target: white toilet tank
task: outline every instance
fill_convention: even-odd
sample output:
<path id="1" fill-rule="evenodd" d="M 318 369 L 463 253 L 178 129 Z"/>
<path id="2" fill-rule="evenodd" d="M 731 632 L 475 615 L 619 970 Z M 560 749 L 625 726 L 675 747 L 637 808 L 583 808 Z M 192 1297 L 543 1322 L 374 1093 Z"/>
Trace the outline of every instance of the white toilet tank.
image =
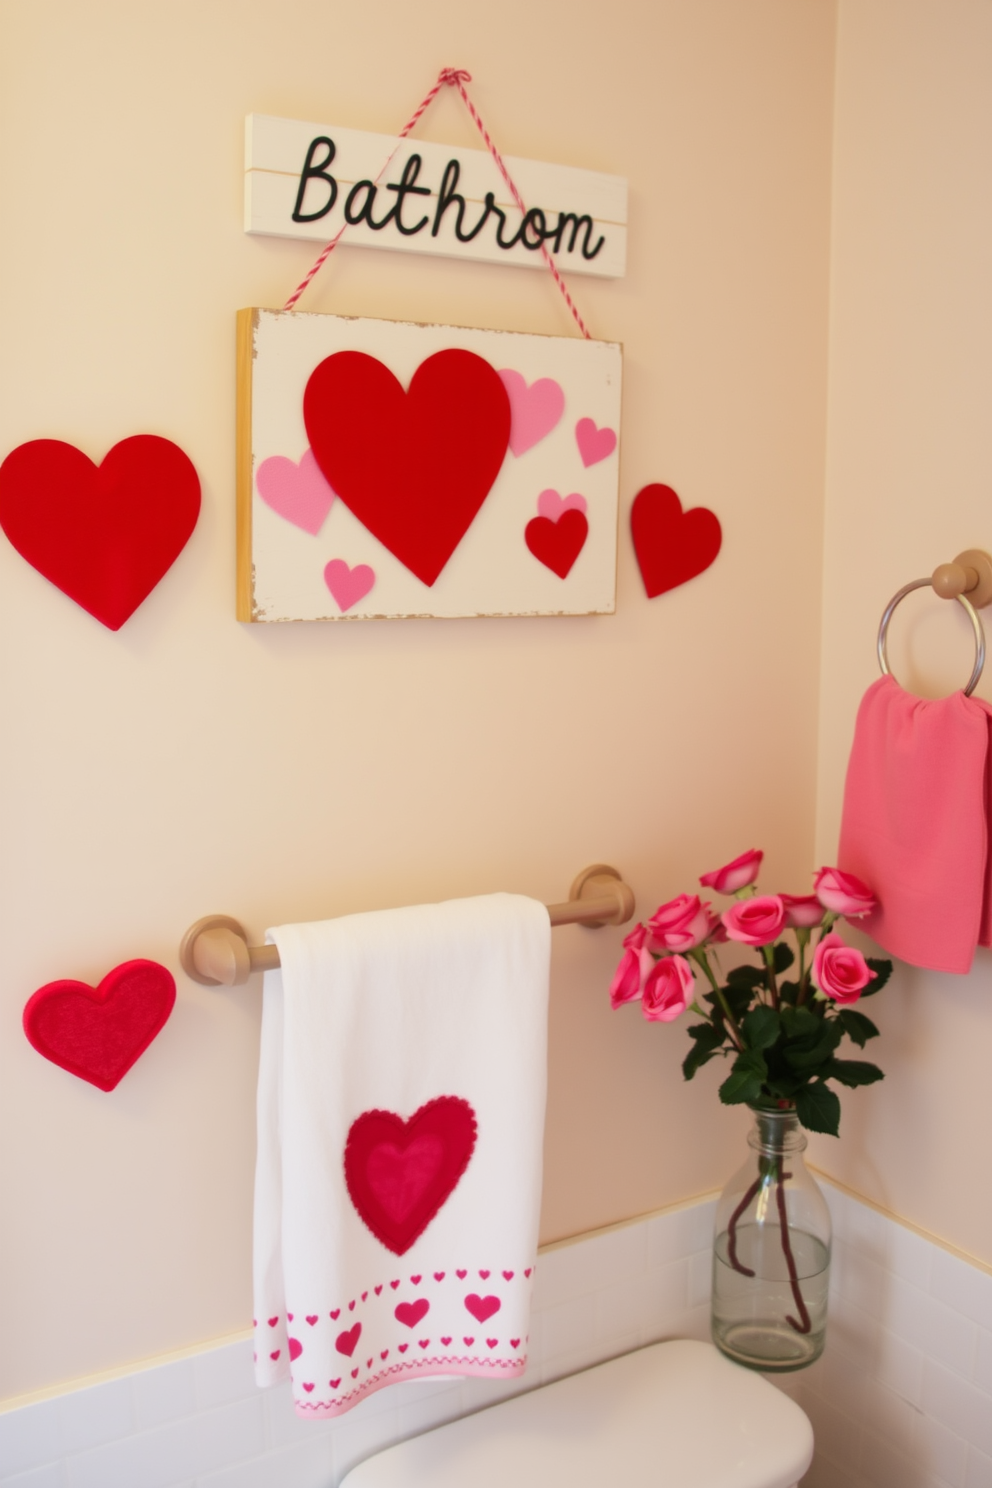
<path id="1" fill-rule="evenodd" d="M 341 1488 L 793 1488 L 812 1462 L 813 1431 L 802 1409 L 759 1376 L 729 1362 L 710 1344 L 678 1339 L 656 1344 L 519 1396 L 392 1447 L 360 1464 L 344 1479 Z"/>

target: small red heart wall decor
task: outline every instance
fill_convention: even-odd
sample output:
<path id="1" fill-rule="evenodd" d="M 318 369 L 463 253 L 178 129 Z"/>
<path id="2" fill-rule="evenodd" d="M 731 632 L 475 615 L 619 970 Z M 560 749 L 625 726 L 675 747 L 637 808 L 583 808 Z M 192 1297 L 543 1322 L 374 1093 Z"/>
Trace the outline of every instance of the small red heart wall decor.
<path id="1" fill-rule="evenodd" d="M 477 1130 L 475 1114 L 469 1102 L 454 1096 L 441 1096 L 425 1104 L 407 1120 L 391 1112 L 378 1110 L 365 1111 L 350 1126 L 344 1153 L 345 1182 L 356 1212 L 374 1236 L 392 1252 L 401 1255 L 409 1249 L 445 1203 L 464 1174 L 474 1150 Z"/>
<path id="2" fill-rule="evenodd" d="M 432 586 L 471 525 L 497 477 L 508 447 L 511 423 L 510 399 L 499 375 L 485 359 L 463 348 L 449 348 L 429 356 L 418 367 L 407 390 L 381 361 L 363 352 L 341 350 L 324 359 L 311 374 L 304 393 L 304 419 L 311 448 L 325 479 L 363 525 L 426 586 Z"/>
<path id="3" fill-rule="evenodd" d="M 635 497 L 631 512 L 631 531 L 636 556 L 648 597 L 653 598 L 698 576 L 712 564 L 720 551 L 722 536 L 720 523 L 714 513 L 703 507 L 683 511 L 679 497 L 670 486 L 655 483 L 645 486 Z"/>
<path id="4" fill-rule="evenodd" d="M 0 465 L 0 526 L 21 556 L 64 593 L 111 630 L 118 630 L 168 571 L 189 539 L 199 515 L 201 492 L 196 470 L 186 454 L 173 442 L 155 435 L 135 435 L 116 444 L 98 466 L 72 444 L 46 438 L 17 446 Z"/>
<path id="5" fill-rule="evenodd" d="M 23 1011 L 23 1028 L 30 1043 L 43 1057 L 104 1091 L 112 1091 L 163 1028 L 174 1006 L 176 991 L 174 978 L 164 966 L 149 960 L 136 959 L 118 965 L 95 987 L 69 979 L 46 984 L 31 996 Z"/>

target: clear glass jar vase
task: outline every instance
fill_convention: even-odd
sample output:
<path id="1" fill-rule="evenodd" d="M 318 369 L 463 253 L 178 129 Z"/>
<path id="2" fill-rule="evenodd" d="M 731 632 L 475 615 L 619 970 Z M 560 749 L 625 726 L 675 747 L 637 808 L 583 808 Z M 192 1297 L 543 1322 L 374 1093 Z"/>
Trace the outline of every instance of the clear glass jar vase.
<path id="1" fill-rule="evenodd" d="M 725 1187 L 717 1207 L 713 1264 L 712 1337 L 719 1350 L 736 1362 L 765 1372 L 783 1372 L 807 1367 L 821 1355 L 825 1341 L 831 1242 L 831 1220 L 824 1196 L 802 1160 L 807 1141 L 794 1110 L 754 1108 L 755 1124 L 748 1137 L 751 1156 Z"/>

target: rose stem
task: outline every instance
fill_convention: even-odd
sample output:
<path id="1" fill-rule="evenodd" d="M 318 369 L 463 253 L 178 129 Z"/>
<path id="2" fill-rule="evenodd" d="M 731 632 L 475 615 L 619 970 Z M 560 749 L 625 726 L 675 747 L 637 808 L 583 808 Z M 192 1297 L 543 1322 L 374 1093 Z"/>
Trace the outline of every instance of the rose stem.
<path id="1" fill-rule="evenodd" d="M 728 1223 L 728 1257 L 733 1268 L 742 1275 L 754 1277 L 755 1271 L 744 1266 L 737 1257 L 737 1242 L 736 1227 L 738 1221 L 762 1184 L 764 1178 L 759 1174 L 758 1178 L 753 1182 L 734 1211 Z"/>
<path id="2" fill-rule="evenodd" d="M 786 1259 L 792 1293 L 803 1322 L 799 1323 L 790 1315 L 786 1314 L 786 1320 L 795 1331 L 802 1334 L 808 1334 L 811 1330 L 811 1320 L 800 1289 L 798 1275 L 789 1237 L 789 1232 L 786 1214 L 783 1182 L 793 1175 L 782 1173 L 782 1161 L 779 1157 L 775 1161 L 777 1177 L 777 1200 L 783 1249 Z"/>
<path id="3" fill-rule="evenodd" d="M 720 1004 L 732 1040 L 740 1053 L 744 1051 L 744 1043 L 730 1009 L 709 965 L 705 952 L 699 954 L 694 950 L 689 953 L 692 958 L 703 970 Z"/>

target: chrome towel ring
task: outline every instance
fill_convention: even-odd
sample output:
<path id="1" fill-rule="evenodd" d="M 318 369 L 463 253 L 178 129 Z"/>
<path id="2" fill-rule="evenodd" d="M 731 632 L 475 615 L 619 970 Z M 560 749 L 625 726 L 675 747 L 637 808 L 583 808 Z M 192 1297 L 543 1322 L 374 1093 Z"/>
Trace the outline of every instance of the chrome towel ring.
<path id="1" fill-rule="evenodd" d="M 935 576 L 918 579 L 907 584 L 895 594 L 886 607 L 882 616 L 877 637 L 877 653 L 880 667 L 883 674 L 892 676 L 887 657 L 887 633 L 892 614 L 903 598 L 916 589 L 933 586 Z M 971 696 L 982 674 L 985 662 L 986 648 L 984 629 L 975 609 L 963 592 L 946 596 L 956 598 L 968 615 L 972 625 L 975 641 L 975 660 L 970 678 L 964 689 L 965 696 Z"/>

